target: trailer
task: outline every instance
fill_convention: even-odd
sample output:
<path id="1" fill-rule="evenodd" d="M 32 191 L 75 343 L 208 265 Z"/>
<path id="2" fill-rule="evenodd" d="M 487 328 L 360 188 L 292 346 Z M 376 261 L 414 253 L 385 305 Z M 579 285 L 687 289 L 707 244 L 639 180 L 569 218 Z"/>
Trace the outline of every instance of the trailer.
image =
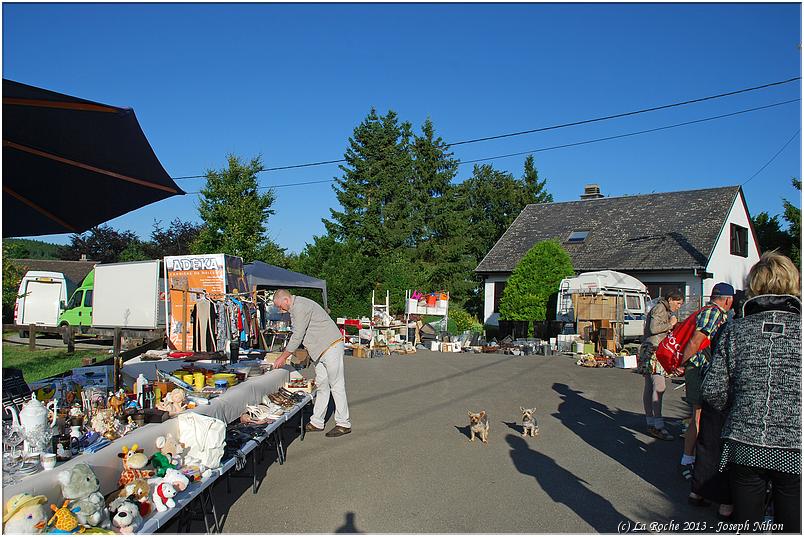
<path id="1" fill-rule="evenodd" d="M 638 340 L 642 337 L 650 298 L 645 285 L 637 279 L 624 273 L 608 270 L 583 273 L 573 278 L 563 279 L 560 284 L 556 305 L 556 320 L 568 323 L 575 323 L 581 320 L 593 320 L 588 317 L 600 320 L 607 320 L 617 326 L 621 341 Z M 613 300 L 611 307 L 601 307 L 594 311 L 595 304 L 588 299 L 591 297 L 600 297 L 599 302 L 603 302 L 610 296 Z"/>

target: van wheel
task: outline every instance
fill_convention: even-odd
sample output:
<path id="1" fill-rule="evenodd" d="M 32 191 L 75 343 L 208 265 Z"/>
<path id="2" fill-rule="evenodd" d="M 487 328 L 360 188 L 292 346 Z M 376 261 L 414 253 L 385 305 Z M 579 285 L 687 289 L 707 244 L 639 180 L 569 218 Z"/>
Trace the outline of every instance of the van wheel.
<path id="1" fill-rule="evenodd" d="M 19 333 L 19 337 L 22 339 L 27 339 L 29 338 L 29 334 L 28 331 L 20 330 Z"/>

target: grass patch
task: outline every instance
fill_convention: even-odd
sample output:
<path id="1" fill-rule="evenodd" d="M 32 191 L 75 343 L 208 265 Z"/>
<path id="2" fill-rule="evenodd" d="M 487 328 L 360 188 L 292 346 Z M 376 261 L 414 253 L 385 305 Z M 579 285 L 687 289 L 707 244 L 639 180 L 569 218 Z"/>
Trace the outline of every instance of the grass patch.
<path id="1" fill-rule="evenodd" d="M 26 382 L 31 382 L 62 373 L 73 368 L 81 366 L 83 358 L 90 357 L 101 359 L 109 358 L 107 352 L 95 350 L 78 350 L 73 354 L 69 354 L 63 349 L 38 349 L 32 352 L 24 345 L 19 345 L 3 343 L 2 366 L 21 369 Z"/>

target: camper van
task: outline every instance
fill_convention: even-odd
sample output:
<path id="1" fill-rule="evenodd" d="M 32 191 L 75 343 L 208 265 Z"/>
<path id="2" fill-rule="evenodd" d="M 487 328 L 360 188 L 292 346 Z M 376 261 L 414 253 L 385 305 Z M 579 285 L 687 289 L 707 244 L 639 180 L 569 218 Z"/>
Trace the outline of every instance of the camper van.
<path id="1" fill-rule="evenodd" d="M 18 325 L 35 325 L 45 327 L 54 327 L 58 326 L 61 305 L 73 291 L 75 284 L 68 280 L 63 273 L 46 271 L 28 271 L 23 277 L 20 284 L 14 310 L 14 323 Z M 28 337 L 28 331 L 20 329 L 20 337 Z"/>
<path id="2" fill-rule="evenodd" d="M 624 340 L 638 340 L 643 336 L 644 322 L 648 311 L 647 306 L 650 299 L 646 286 L 636 278 L 620 272 L 606 270 L 583 273 L 575 277 L 563 279 L 560 284 L 556 305 L 556 320 L 571 323 L 576 323 L 576 315 L 574 308 L 573 296 L 608 296 L 621 297 L 622 310 L 617 312 L 616 317 L 610 320 L 622 322 L 622 335 Z"/>

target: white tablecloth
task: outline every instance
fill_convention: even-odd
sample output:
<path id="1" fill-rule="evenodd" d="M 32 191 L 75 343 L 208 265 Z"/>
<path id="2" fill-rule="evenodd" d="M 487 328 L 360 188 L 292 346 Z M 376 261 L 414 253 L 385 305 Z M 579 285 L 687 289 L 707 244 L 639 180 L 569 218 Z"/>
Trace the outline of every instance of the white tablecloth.
<path id="1" fill-rule="evenodd" d="M 52 470 L 43 471 L 2 489 L 4 501 L 16 494 L 25 492 L 34 495 L 45 495 L 50 503 L 60 504 L 63 500 L 57 478 L 59 472 L 81 462 L 85 462 L 93 469 L 101 484 L 101 492 L 105 495 L 117 489 L 117 482 L 122 471 L 121 459 L 116 455 L 122 450 L 122 446 L 130 446 L 135 443 L 145 450 L 145 454 L 149 456 L 156 452 L 155 441 L 157 437 L 170 433 L 179 438 L 178 420 L 173 418 L 161 423 L 146 424 L 127 435 L 116 440 L 96 453 L 80 455 L 64 463 L 60 463 Z M 278 369 L 257 377 L 252 377 L 230 389 L 223 395 L 215 399 L 208 405 L 198 407 L 192 411 L 221 419 L 228 424 L 239 417 L 246 405 L 258 403 L 264 394 L 276 392 L 289 378 L 289 366 L 288 369 Z"/>

